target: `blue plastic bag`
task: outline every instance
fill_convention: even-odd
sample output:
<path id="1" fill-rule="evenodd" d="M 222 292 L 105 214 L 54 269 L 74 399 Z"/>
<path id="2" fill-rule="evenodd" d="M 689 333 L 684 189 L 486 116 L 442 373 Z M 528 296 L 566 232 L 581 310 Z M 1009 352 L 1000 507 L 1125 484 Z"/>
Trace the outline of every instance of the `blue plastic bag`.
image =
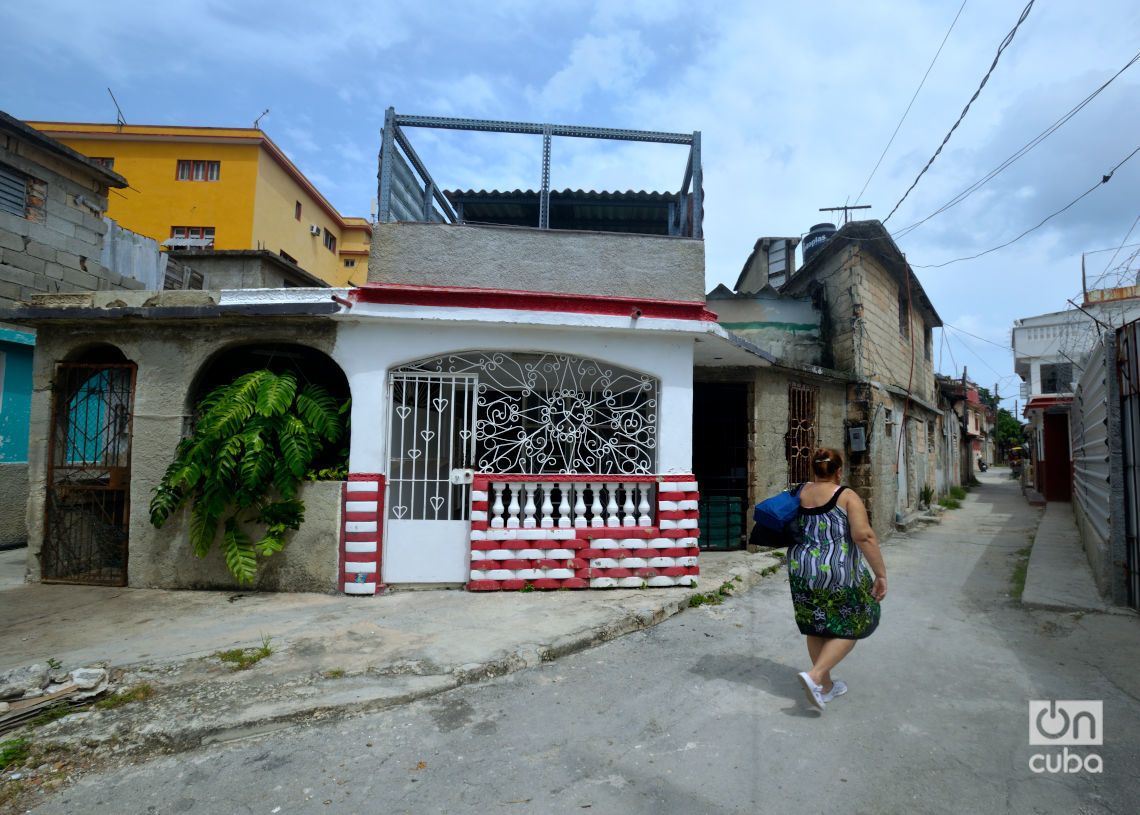
<path id="1" fill-rule="evenodd" d="M 800 484 L 793 490 L 786 490 L 757 504 L 754 509 L 754 521 L 767 529 L 775 531 L 782 531 L 786 525 L 796 517 L 799 506 L 798 494 L 804 485 Z"/>

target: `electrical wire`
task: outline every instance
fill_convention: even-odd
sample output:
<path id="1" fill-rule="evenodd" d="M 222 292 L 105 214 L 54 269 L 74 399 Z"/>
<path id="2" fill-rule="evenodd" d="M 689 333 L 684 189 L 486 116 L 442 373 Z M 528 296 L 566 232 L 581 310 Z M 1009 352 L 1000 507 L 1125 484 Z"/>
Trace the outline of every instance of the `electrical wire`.
<path id="1" fill-rule="evenodd" d="M 916 90 L 874 167 L 855 200 L 857 206 L 867 187 L 877 171 L 907 116 L 949 37 L 966 4 L 967 0 L 963 0 L 960 7 Z"/>
<path id="2" fill-rule="evenodd" d="M 969 256 L 957 258 L 937 264 L 912 264 L 917 268 L 941 268 L 956 263 L 981 257 L 1011 245 L 1027 235 L 1038 229 L 1054 217 L 1063 213 L 1111 179 L 1116 170 L 1140 151 L 1140 146 L 1138 146 L 1089 189 L 1060 209 L 1049 215 L 1037 224 L 1009 241 L 976 254 Z"/>
<path id="3" fill-rule="evenodd" d="M 1101 275 L 1102 276 L 1107 273 L 1112 263 L 1123 247 L 1128 238 L 1140 220 L 1140 216 L 1139 214 L 1133 223 L 1121 242 L 1121 244 L 1113 254 Z"/>
<path id="4" fill-rule="evenodd" d="M 958 119 L 950 129 L 939 146 L 907 190 L 894 206 L 882 223 L 886 223 L 915 187 L 921 178 L 933 163 L 963 120 L 972 104 L 977 98 L 997 65 L 1002 53 L 1011 43 L 1019 27 L 1027 17 L 1035 0 L 1029 0 L 1017 22 L 999 46 L 993 61 L 989 69 L 983 77 L 977 89 L 964 108 Z"/>
<path id="5" fill-rule="evenodd" d="M 895 235 L 895 239 L 901 239 L 919 226 L 963 201 L 1037 146 L 1070 120 L 1126 70 L 1140 60 L 1140 53 L 1137 53 L 1115 74 L 1059 119 L 1007 158 L 993 170 L 960 192 L 936 210 L 924 218 L 899 230 Z"/>
<path id="6" fill-rule="evenodd" d="M 1009 346 L 999 344 L 987 339 L 946 323 L 943 323 L 943 327 L 961 333 L 1003 349 L 1007 351 L 1010 350 Z"/>

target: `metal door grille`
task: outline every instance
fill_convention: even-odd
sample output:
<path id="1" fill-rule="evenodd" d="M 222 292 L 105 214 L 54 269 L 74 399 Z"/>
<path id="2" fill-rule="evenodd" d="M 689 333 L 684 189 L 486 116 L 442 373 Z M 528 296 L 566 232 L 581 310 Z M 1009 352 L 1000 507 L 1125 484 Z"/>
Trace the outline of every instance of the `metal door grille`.
<path id="1" fill-rule="evenodd" d="M 44 539 L 41 554 L 42 581 L 65 582 L 124 586 L 127 580 L 130 462 L 133 396 L 136 368 L 129 364 L 61 364 L 58 368 L 53 393 L 51 448 L 48 465 Z"/>
<path id="2" fill-rule="evenodd" d="M 819 396 L 819 388 L 792 383 L 789 388 L 789 428 L 786 436 L 788 465 L 788 486 L 812 480 L 810 460 L 817 443 Z"/>
<path id="3" fill-rule="evenodd" d="M 473 423 L 477 377 L 473 375 L 438 375 L 395 373 L 390 380 L 391 418 L 389 428 L 388 518 L 399 520 L 467 520 L 469 515 L 470 484 L 451 484 L 452 471 L 470 468 L 475 445 Z"/>

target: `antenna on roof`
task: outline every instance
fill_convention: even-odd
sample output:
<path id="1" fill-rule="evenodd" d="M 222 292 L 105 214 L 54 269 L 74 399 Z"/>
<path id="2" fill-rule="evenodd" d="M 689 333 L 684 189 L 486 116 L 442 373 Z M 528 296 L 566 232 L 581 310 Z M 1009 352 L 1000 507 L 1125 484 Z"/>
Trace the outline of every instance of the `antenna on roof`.
<path id="1" fill-rule="evenodd" d="M 269 109 L 267 108 L 255 120 L 253 126 L 255 129 L 259 129 L 259 123 L 262 118 L 269 113 Z"/>
<path id="2" fill-rule="evenodd" d="M 848 223 L 850 210 L 865 209 L 871 208 L 871 205 L 854 205 L 848 206 L 843 206 L 819 208 L 819 211 L 838 211 L 842 210 L 844 213 L 844 224 Z"/>
<path id="3" fill-rule="evenodd" d="M 118 104 L 111 89 L 108 87 L 107 89 L 115 105 L 117 113 L 117 126 L 121 129 L 127 123 L 119 105 Z"/>

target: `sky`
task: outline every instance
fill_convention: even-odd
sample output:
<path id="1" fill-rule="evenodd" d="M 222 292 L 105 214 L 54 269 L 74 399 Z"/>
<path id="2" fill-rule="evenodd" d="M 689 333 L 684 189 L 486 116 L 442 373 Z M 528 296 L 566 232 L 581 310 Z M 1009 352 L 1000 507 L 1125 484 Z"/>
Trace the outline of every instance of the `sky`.
<path id="1" fill-rule="evenodd" d="M 111 88 L 128 124 L 261 126 L 344 216 L 369 216 L 376 193 L 377 154 L 386 107 L 401 113 L 701 133 L 705 199 L 706 289 L 734 283 L 757 238 L 803 236 L 813 224 L 840 217 L 819 208 L 870 203 L 853 217 L 881 219 L 897 240 L 945 325 L 933 338 L 936 369 L 998 390 L 1010 410 L 1019 395 L 1009 337 L 1015 318 L 1065 310 L 1082 292 L 1082 258 L 1091 288 L 1135 284 L 1140 261 L 1140 145 L 1140 65 L 1130 66 L 1062 126 L 962 201 L 915 227 L 1035 140 L 1129 63 L 1140 49 L 1140 5 L 1131 0 L 1035 1 L 1011 38 L 1028 0 L 890 0 L 790 2 L 642 0 L 453 2 L 303 3 L 292 0 L 165 0 L 43 0 L 0 8 L 0 25 L 16 45 L 0 51 L 0 110 L 28 120 L 115 122 Z M 444 189 L 538 189 L 541 184 L 541 138 L 532 136 L 409 129 L 411 143 Z M 551 161 L 551 188 L 678 191 L 682 180 L 687 147 L 555 138 Z M 906 192 L 953 128 L 951 137 L 911 191 Z"/>

